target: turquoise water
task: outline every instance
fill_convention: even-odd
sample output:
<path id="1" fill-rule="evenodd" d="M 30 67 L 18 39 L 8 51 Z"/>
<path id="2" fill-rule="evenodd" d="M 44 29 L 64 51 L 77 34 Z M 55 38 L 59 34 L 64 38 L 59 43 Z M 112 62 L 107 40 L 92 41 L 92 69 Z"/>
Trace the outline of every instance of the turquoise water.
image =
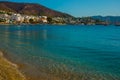
<path id="1" fill-rule="evenodd" d="M 0 29 L 0 49 L 6 50 L 8 54 L 13 61 L 17 63 L 21 63 L 26 66 L 22 69 L 25 74 L 29 76 L 31 76 L 35 78 L 41 78 L 44 80 L 120 80 L 120 27 L 112 26 L 90 26 L 70 25 L 64 25 L 60 26 L 52 25 L 21 25 L 15 26 L 17 25 L 6 26 L 2 26 L 1 24 Z"/>

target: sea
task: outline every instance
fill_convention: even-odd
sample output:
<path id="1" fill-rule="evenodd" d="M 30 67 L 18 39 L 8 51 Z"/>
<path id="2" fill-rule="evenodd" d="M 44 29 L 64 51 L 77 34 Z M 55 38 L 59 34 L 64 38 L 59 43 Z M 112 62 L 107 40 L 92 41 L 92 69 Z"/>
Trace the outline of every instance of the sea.
<path id="1" fill-rule="evenodd" d="M 110 26 L 96 25 L 41 25 L 38 24 L 34 25 L 0 25 L 0 49 L 4 51 L 9 59 L 13 62 L 19 65 L 20 67 L 21 72 L 23 73 L 31 79 L 36 80 L 120 80 L 120 27 L 111 25 Z"/>

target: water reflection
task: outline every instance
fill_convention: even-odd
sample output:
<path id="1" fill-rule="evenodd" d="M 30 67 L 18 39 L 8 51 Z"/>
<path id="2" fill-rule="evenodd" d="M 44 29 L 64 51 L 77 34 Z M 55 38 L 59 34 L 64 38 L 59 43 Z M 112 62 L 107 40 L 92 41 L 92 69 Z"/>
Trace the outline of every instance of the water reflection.
<path id="1" fill-rule="evenodd" d="M 43 39 L 46 40 L 47 40 L 47 30 L 43 30 Z"/>
<path id="2" fill-rule="evenodd" d="M 13 55 L 14 55 L 13 61 L 20 62 L 27 65 L 27 69 L 23 70 L 26 71 L 24 72 L 32 76 L 39 77 L 37 76 L 43 77 L 45 78 L 46 76 L 50 78 L 48 79 L 43 79 L 46 80 L 81 80 L 79 79 L 86 80 L 119 80 L 120 78 L 120 70 L 119 72 L 120 66 L 119 62 L 120 60 L 120 47 L 116 46 L 114 47 L 110 46 L 113 45 L 113 41 L 107 37 L 115 38 L 114 42 L 115 41 L 117 41 L 116 45 L 120 45 L 118 37 L 120 37 L 119 35 L 116 37 L 117 34 L 120 34 L 120 28 L 119 31 L 114 31 L 112 34 L 111 32 L 117 29 L 111 28 L 111 30 L 99 28 L 95 27 L 94 29 L 92 28 L 78 27 L 74 28 L 69 26 L 68 28 L 62 27 L 55 27 L 53 28 L 49 26 L 47 27 L 40 26 L 36 25 L 36 26 L 9 26 L 4 26 L 0 28 L 0 48 L 6 49 L 9 52 Z M 104 33 L 100 32 L 104 31 Z M 112 37 L 109 35 L 113 35 Z"/>

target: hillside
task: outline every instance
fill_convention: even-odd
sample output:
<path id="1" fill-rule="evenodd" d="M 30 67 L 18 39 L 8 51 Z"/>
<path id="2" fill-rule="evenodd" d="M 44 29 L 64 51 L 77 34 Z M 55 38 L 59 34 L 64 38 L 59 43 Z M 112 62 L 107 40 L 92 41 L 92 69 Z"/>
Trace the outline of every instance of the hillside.
<path id="1" fill-rule="evenodd" d="M 106 17 L 100 16 L 92 16 L 93 19 L 99 19 L 100 20 L 109 22 L 113 24 L 118 23 L 120 23 L 120 16 L 104 16 Z"/>
<path id="2" fill-rule="evenodd" d="M 4 1 L 0 1 L 0 10 L 10 11 L 13 12 L 22 14 L 31 15 L 40 15 L 38 16 L 44 15 L 50 17 L 73 17 L 71 15 L 57 11 L 53 10 L 39 4 L 29 3 L 20 3 L 10 2 Z"/>

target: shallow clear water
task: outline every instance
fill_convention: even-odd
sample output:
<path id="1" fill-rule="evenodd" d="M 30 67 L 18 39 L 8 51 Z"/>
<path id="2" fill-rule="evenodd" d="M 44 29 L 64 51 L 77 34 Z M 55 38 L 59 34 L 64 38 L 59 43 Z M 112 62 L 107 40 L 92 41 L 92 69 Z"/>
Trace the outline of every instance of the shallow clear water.
<path id="1" fill-rule="evenodd" d="M 44 80 L 120 80 L 120 27 L 110 26 L 90 26 L 70 25 L 64 25 L 60 26 L 52 25 L 28 25 L 18 26 L 14 25 L 8 26 L 2 26 L 1 24 L 0 29 L 0 49 L 6 50 L 9 54 L 8 54 L 12 60 L 18 63 L 21 63 L 27 67 L 28 68 L 24 67 L 23 70 L 26 74 L 35 78 L 41 78 Z"/>

